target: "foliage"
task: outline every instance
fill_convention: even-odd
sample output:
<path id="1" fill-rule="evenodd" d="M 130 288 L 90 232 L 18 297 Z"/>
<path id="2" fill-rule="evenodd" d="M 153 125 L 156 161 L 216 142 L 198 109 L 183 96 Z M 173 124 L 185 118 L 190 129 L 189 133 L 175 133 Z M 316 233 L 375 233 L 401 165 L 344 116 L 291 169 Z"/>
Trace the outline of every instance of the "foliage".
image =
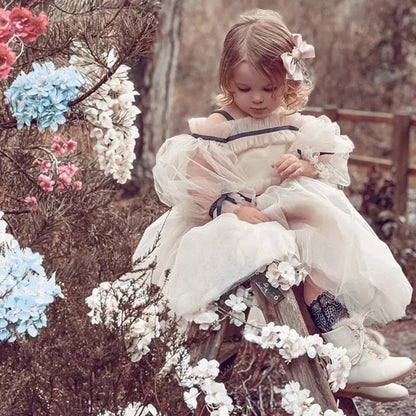
<path id="1" fill-rule="evenodd" d="M 368 179 L 364 186 L 362 194 L 362 200 L 360 211 L 380 238 L 388 244 L 393 253 L 414 288 L 416 284 L 416 224 L 415 224 L 403 217 L 397 217 L 394 212 L 394 195 L 395 185 L 393 181 L 387 178 L 378 170 L 374 168 L 370 172 Z M 415 293 L 410 308 L 415 309 Z"/>

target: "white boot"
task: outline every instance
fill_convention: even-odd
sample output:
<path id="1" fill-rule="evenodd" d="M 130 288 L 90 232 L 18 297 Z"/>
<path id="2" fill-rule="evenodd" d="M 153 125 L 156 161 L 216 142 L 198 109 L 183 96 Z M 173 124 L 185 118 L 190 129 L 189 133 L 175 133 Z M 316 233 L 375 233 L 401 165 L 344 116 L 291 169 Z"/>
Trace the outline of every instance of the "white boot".
<path id="1" fill-rule="evenodd" d="M 381 402 L 393 402 L 397 401 L 406 400 L 409 398 L 409 394 L 408 390 L 404 387 L 398 384 L 391 383 L 386 385 L 375 387 L 353 386 L 347 385 L 345 389 L 337 392 L 336 395 L 338 397 L 344 397 L 349 398 L 360 397 L 371 400 Z"/>
<path id="2" fill-rule="evenodd" d="M 413 363 L 409 358 L 403 357 L 390 357 L 388 350 L 377 343 L 367 335 L 361 322 L 355 318 L 347 318 L 338 322 L 333 330 L 322 334 L 323 338 L 337 347 L 343 346 L 346 349 L 352 365 L 348 381 L 348 388 L 359 387 L 367 387 L 382 386 L 405 377 L 413 371 L 415 367 Z"/>

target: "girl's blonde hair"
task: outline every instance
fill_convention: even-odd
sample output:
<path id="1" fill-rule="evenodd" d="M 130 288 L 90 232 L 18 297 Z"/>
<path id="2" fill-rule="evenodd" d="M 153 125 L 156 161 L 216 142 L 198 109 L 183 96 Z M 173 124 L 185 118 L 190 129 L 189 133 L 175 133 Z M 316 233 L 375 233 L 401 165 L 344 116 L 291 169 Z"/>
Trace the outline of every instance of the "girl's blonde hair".
<path id="1" fill-rule="evenodd" d="M 230 29 L 226 36 L 219 66 L 219 86 L 221 93 L 217 98 L 218 105 L 225 106 L 230 104 L 234 101 L 231 91 L 233 74 L 234 70 L 239 63 L 246 61 L 258 71 L 266 75 L 274 85 L 280 88 L 284 86 L 283 106 L 290 110 L 297 111 L 306 105 L 309 95 L 313 89 L 313 85 L 309 75 L 304 67 L 302 71 L 304 77 L 303 81 L 297 81 L 286 79 L 286 72 L 280 56 L 285 52 L 291 52 L 295 44 L 291 33 L 284 23 L 280 15 L 276 11 L 256 9 L 241 16 L 239 21 Z"/>

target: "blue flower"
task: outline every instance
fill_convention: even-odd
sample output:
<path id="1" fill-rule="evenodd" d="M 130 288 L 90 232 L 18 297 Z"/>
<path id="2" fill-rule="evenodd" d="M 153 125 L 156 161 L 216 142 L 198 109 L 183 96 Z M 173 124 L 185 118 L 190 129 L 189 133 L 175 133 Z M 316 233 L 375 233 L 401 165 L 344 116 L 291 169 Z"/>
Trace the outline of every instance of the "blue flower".
<path id="1" fill-rule="evenodd" d="M 0 276 L 4 277 L 0 281 L 0 341 L 14 342 L 18 337 L 25 338 L 27 334 L 32 337 L 37 336 L 40 329 L 47 325 L 47 320 L 45 312 L 47 308 L 58 296 L 63 297 L 61 289 L 55 282 L 55 272 L 48 278 L 42 264 L 42 257 L 39 253 L 35 253 L 29 248 L 21 249 L 17 243 L 0 251 Z"/>
<path id="2" fill-rule="evenodd" d="M 69 110 L 69 102 L 75 99 L 79 95 L 79 90 L 85 83 L 85 81 L 73 66 L 55 69 L 54 64 L 50 61 L 43 64 L 36 63 L 32 63 L 33 71 L 27 74 L 22 71 L 8 89 L 5 94 L 7 102 L 11 112 L 17 121 L 17 129 L 22 129 L 24 125 L 29 126 L 33 120 L 37 120 L 38 129 L 41 131 L 47 128 L 55 132 L 61 124 L 65 124 L 66 120 L 64 113 Z"/>

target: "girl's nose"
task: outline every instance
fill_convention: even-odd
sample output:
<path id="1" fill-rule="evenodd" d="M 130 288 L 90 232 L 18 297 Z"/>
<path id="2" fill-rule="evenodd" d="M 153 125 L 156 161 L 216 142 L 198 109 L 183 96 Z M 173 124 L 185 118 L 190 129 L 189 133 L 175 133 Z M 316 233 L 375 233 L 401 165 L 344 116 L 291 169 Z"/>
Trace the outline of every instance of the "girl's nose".
<path id="1" fill-rule="evenodd" d="M 261 93 L 253 93 L 252 100 L 255 103 L 259 103 L 263 102 L 263 97 Z"/>

